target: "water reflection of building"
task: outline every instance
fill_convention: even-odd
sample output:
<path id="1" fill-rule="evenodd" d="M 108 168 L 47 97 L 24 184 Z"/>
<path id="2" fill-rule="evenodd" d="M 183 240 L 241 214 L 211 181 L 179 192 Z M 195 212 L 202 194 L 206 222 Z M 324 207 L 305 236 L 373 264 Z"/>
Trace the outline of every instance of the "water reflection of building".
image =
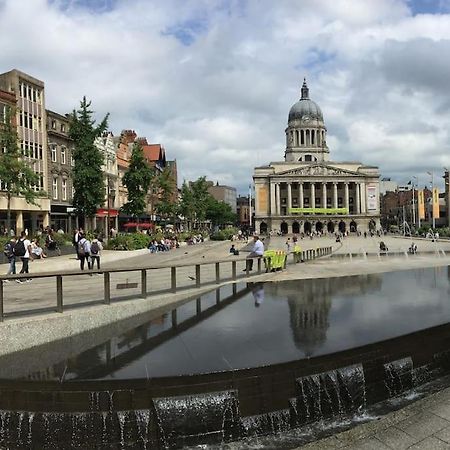
<path id="1" fill-rule="evenodd" d="M 280 283 L 266 283 L 265 288 L 266 294 L 283 299 L 287 298 L 290 312 L 290 324 L 296 346 L 308 357 L 316 354 L 326 341 L 329 324 L 329 314 L 332 304 L 333 297 L 338 295 L 350 297 L 381 289 L 382 277 L 376 274 L 358 276 L 309 280 L 300 280 L 284 281 Z"/>

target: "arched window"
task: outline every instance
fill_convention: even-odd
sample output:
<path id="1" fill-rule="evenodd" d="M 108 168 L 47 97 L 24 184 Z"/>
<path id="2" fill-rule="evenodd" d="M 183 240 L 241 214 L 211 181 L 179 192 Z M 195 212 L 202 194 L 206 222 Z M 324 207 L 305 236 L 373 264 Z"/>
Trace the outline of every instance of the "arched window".
<path id="1" fill-rule="evenodd" d="M 315 145 L 315 130 L 311 130 L 311 145 Z"/>
<path id="2" fill-rule="evenodd" d="M 312 161 L 312 156 L 310 155 L 305 155 L 305 159 L 303 160 L 308 161 Z"/>
<path id="3" fill-rule="evenodd" d="M 305 141 L 304 130 L 301 130 L 301 144 L 302 146 L 305 145 Z"/>
<path id="4" fill-rule="evenodd" d="M 309 146 L 310 144 L 310 130 L 306 130 L 306 146 Z"/>
<path id="5" fill-rule="evenodd" d="M 295 130 L 295 146 L 299 146 L 299 134 L 298 130 Z"/>

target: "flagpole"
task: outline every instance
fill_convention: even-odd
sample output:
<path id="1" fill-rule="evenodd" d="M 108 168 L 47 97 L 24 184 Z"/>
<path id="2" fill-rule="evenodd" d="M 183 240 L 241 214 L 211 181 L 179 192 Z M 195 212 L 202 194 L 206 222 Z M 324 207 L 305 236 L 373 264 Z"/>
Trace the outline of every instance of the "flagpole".
<path id="1" fill-rule="evenodd" d="M 419 201 L 417 201 L 417 218 L 418 228 L 422 227 L 421 226 L 421 222 L 419 210 Z M 415 176 L 413 176 L 413 179 L 415 179 L 417 183 L 416 185 L 419 189 L 419 178 Z M 415 213 L 415 208 L 414 210 L 414 215 Z M 414 196 L 414 193 L 413 194 Z"/>

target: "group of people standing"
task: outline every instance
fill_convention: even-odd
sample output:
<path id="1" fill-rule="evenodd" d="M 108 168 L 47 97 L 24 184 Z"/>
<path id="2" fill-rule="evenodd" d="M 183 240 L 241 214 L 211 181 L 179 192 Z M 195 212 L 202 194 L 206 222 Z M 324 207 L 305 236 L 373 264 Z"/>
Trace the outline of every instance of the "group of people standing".
<path id="1" fill-rule="evenodd" d="M 73 244 L 76 250 L 77 258 L 80 262 L 80 269 L 84 270 L 86 262 L 89 270 L 93 269 L 95 264 L 97 266 L 97 270 L 100 270 L 100 261 L 101 251 L 103 250 L 103 246 L 101 242 L 98 238 L 94 238 L 91 242 L 88 238 L 84 232 L 82 228 L 75 230 L 73 238 Z"/>
<path id="2" fill-rule="evenodd" d="M 26 273 L 27 275 L 29 272 L 29 261 L 32 254 L 32 244 L 25 232 L 26 231 L 22 231 L 18 240 L 15 236 L 11 237 L 10 241 L 7 242 L 4 248 L 4 253 L 8 260 L 9 264 L 7 275 L 12 274 L 16 274 L 16 258 L 20 257 L 22 264 L 20 274 Z M 20 279 L 16 279 L 16 282 L 20 284 L 24 282 L 30 282 L 31 279 L 22 280 Z M 9 282 L 6 279 L 5 282 Z"/>

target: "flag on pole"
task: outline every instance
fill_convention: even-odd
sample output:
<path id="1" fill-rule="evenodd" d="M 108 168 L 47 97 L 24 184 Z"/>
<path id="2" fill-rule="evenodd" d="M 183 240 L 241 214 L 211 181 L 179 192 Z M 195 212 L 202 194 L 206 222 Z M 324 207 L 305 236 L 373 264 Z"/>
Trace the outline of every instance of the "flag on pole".
<path id="1" fill-rule="evenodd" d="M 432 198 L 433 214 L 433 218 L 435 219 L 439 218 L 440 211 L 439 204 L 439 193 L 438 188 L 433 188 L 433 193 L 432 191 L 433 196 Z"/>
<path id="2" fill-rule="evenodd" d="M 425 219 L 425 214 L 424 195 L 424 191 L 422 190 L 418 190 L 418 211 L 419 219 Z"/>

